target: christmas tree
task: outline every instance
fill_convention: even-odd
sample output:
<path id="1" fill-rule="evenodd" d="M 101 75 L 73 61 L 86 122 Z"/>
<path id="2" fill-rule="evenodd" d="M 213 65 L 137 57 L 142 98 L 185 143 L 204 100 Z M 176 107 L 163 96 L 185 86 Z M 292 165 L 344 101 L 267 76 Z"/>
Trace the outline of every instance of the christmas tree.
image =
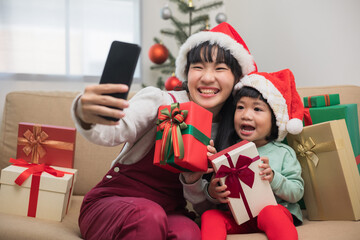
<path id="1" fill-rule="evenodd" d="M 181 21 L 172 15 L 171 9 L 166 5 L 161 11 L 161 17 L 165 20 L 170 20 L 170 21 L 174 29 L 161 29 L 160 33 L 174 39 L 179 47 L 183 44 L 190 35 L 197 32 L 209 30 L 209 16 L 207 13 L 212 9 L 218 8 L 223 5 L 223 1 L 217 1 L 201 5 L 202 6 L 195 6 L 192 0 L 170 0 L 170 2 L 176 3 L 179 11 L 182 14 L 188 15 L 188 21 Z M 166 82 L 163 81 L 163 76 L 159 76 L 157 82 L 157 87 L 162 89 L 165 85 L 166 90 L 172 90 L 181 84 L 180 80 L 178 80 L 174 74 L 175 70 L 175 60 L 176 58 L 166 46 L 162 40 L 156 37 L 153 38 L 155 43 L 149 50 L 149 58 L 155 65 L 151 66 L 151 70 L 155 70 L 166 76 L 167 78 Z M 218 13 L 216 17 L 216 22 L 219 23 L 226 21 L 226 15 L 223 13 Z"/>

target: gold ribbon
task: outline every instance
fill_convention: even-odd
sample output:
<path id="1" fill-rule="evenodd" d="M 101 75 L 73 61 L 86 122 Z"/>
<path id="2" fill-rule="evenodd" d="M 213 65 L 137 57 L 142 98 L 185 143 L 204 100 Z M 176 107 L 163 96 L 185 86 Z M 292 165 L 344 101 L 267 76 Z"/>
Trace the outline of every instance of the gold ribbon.
<path id="1" fill-rule="evenodd" d="M 45 140 L 49 137 L 47 133 L 41 130 L 41 125 L 34 125 L 32 133 L 28 128 L 25 132 L 22 137 L 18 137 L 18 145 L 24 145 L 23 150 L 27 157 L 31 152 L 31 163 L 39 164 L 39 159 L 46 155 L 46 151 L 44 146 L 57 149 L 73 151 L 74 147 L 73 143 L 51 140 Z"/>
<path id="2" fill-rule="evenodd" d="M 306 138 L 299 134 L 299 140 L 295 138 L 294 144 L 295 144 L 294 148 L 296 152 L 300 159 L 300 162 L 304 169 L 305 163 L 309 170 L 310 179 L 314 195 L 318 210 L 318 216 L 322 219 L 324 215 L 324 211 L 320 199 L 320 195 L 318 186 L 315 180 L 315 169 L 318 165 L 320 160 L 316 154 L 323 152 L 328 152 L 336 150 L 338 144 L 338 148 L 343 146 L 342 142 L 338 140 L 325 142 L 317 143 L 310 137 Z M 304 158 L 306 159 L 306 163 L 304 162 Z"/>
<path id="3" fill-rule="evenodd" d="M 343 147 L 342 141 L 339 140 L 316 143 L 315 142 L 311 137 L 306 138 L 300 135 L 299 140 L 297 138 L 295 141 L 295 146 L 294 148 L 298 156 L 305 157 L 309 162 L 311 166 L 316 168 L 318 165 L 320 160 L 316 154 L 317 153 L 333 151 L 340 147 Z"/>
<path id="4" fill-rule="evenodd" d="M 315 167 L 317 167 L 319 160 L 319 159 L 312 149 L 315 148 L 316 144 L 315 143 L 311 137 L 309 137 L 307 141 L 303 138 L 301 138 L 301 142 L 296 141 L 296 150 L 297 154 L 308 159 L 313 163 Z"/>

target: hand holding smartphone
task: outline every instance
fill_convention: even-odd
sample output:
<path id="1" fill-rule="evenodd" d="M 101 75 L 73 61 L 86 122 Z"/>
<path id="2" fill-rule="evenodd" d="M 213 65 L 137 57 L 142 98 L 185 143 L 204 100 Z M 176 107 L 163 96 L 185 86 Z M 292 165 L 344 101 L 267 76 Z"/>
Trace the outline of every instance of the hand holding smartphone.
<path id="1" fill-rule="evenodd" d="M 113 41 L 110 48 L 100 81 L 100 84 L 114 83 L 119 84 L 126 84 L 130 88 L 137 63 L 140 54 L 141 48 L 136 44 L 129 43 L 117 41 Z M 120 93 L 106 94 L 118 98 L 127 99 L 128 92 L 124 93 Z M 114 121 L 118 121 L 120 120 L 115 118 L 103 116 L 102 117 L 108 120 Z M 113 108 L 115 107 L 108 106 L 107 107 Z"/>

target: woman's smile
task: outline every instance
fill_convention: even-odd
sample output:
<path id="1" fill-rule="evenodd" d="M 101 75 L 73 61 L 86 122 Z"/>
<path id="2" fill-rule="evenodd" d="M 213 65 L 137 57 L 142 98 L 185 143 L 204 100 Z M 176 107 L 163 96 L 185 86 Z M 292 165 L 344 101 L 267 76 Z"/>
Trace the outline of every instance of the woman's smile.
<path id="1" fill-rule="evenodd" d="M 201 94 L 205 97 L 210 97 L 216 95 L 220 90 L 218 88 L 212 87 L 199 87 L 198 90 L 200 93 Z"/>

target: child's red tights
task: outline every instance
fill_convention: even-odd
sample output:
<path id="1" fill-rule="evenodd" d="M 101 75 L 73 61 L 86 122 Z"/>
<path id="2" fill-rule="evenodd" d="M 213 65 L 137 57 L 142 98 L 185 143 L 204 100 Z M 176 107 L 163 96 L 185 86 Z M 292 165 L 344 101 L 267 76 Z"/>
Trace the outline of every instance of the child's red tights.
<path id="1" fill-rule="evenodd" d="M 293 219 L 291 213 L 286 208 L 281 205 L 274 206 L 267 206 L 261 211 L 257 217 L 240 225 L 237 224 L 232 216 L 231 212 L 227 211 L 228 212 L 217 210 L 209 210 L 204 213 L 201 218 L 201 228 L 202 240 L 225 240 L 227 234 L 240 234 L 260 232 L 265 232 L 269 240 L 297 240 L 298 236 L 297 231 L 293 223 Z"/>

